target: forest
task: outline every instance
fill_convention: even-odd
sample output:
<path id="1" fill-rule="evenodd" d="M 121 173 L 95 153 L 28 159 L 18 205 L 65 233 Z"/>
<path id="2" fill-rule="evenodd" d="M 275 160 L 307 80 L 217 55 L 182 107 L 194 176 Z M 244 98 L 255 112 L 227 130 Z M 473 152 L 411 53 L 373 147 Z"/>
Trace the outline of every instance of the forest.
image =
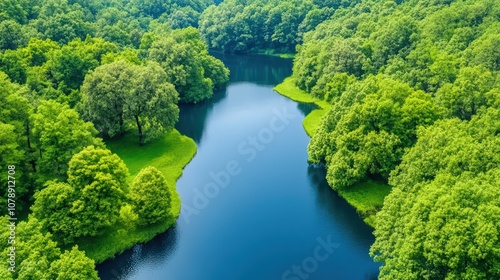
<path id="1" fill-rule="evenodd" d="M 500 58 L 500 6 L 498 1 L 472 1 L 364 1 L 352 7 L 338 9 L 332 17 L 318 25 L 314 31 L 305 34 L 294 61 L 293 81 L 297 87 L 331 104 L 309 144 L 308 151 L 311 163 L 325 163 L 327 170 L 327 180 L 333 189 L 344 191 L 368 177 L 390 183 L 391 191 L 384 201 L 375 221 L 375 242 L 371 249 L 371 256 L 383 263 L 379 279 L 494 279 L 500 276 L 499 255 L 500 213 L 499 189 L 500 175 L 500 121 L 500 86 L 499 82 Z"/>
<path id="2" fill-rule="evenodd" d="M 355 192 L 356 186 L 368 182 L 369 193 L 380 196 L 380 203 L 361 213 L 374 228 L 375 241 L 369 253 L 381 266 L 379 279 L 499 279 L 500 272 L 500 2 L 495 0 L 290 0 L 161 1 L 59 0 L 0 0 L 0 160 L 3 170 L 15 170 L 15 191 L 4 187 L 0 191 L 3 206 L 15 198 L 15 212 L 5 213 L 4 221 L 15 214 L 19 219 L 16 228 L 16 261 L 16 272 L 9 271 L 10 263 L 3 262 L 0 279 L 99 279 L 94 266 L 139 242 L 144 242 L 171 226 L 179 214 L 180 201 L 175 189 L 175 180 L 153 166 L 142 166 L 132 173 L 122 159 L 107 147 L 122 142 L 145 148 L 168 136 L 172 142 L 182 142 L 174 128 L 179 116 L 179 103 L 196 103 L 208 99 L 229 81 L 229 70 L 209 50 L 230 53 L 294 54 L 292 76 L 283 82 L 286 89 L 303 93 L 321 107 L 307 125 L 311 138 L 307 151 L 311 165 L 325 166 L 328 185 L 343 196 Z M 197 148 L 180 143 L 172 153 Z M 1 176 L 1 186 L 13 185 L 11 177 Z M 6 226 L 0 234 L 2 240 L 8 240 L 11 233 Z M 90 244 L 109 244 L 89 253 Z M 105 241 L 112 237 L 124 240 L 120 245 Z M 4 244 L 1 251 L 8 256 L 12 246 Z"/>
<path id="3" fill-rule="evenodd" d="M 107 148 L 106 142 L 132 135 L 135 139 L 132 145 L 143 146 L 166 137 L 190 158 L 196 148 L 172 130 L 179 116 L 178 103 L 195 103 L 211 97 L 215 89 L 224 85 L 228 80 L 229 71 L 219 60 L 211 56 L 196 27 L 200 13 L 212 2 L 198 1 L 77 1 L 55 0 L 25 1 L 2 0 L 0 18 L 0 108 L 0 134 L 1 166 L 14 176 L 0 178 L 2 186 L 13 186 L 0 189 L 2 205 L 16 205 L 7 214 L 20 220 L 15 229 L 16 239 L 7 239 L 14 231 L 2 231 L 2 238 L 14 241 L 1 247 L 7 256 L 15 243 L 15 266 L 3 261 L 0 279 L 99 279 L 94 265 L 139 242 L 144 242 L 171 226 L 179 214 L 180 201 L 175 188 L 175 178 L 168 178 L 154 166 L 143 166 L 139 173 L 131 174 L 123 160 Z M 178 158 L 177 174 L 185 163 Z M 100 247 L 95 243 L 108 245 Z"/>

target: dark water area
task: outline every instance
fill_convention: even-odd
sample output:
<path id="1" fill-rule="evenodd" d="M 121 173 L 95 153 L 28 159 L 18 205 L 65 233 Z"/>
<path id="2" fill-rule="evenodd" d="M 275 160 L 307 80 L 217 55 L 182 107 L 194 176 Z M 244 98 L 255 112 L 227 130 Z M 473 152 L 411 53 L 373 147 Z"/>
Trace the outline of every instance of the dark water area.
<path id="1" fill-rule="evenodd" d="M 376 279 L 379 265 L 369 257 L 368 252 L 374 238 L 369 227 L 363 223 L 355 211 L 326 184 L 324 169 L 308 165 L 306 148 L 309 140 L 302 126 L 303 117 L 314 108 L 310 105 L 296 103 L 274 92 L 271 88 L 291 74 L 292 60 L 266 56 L 240 56 L 216 54 L 230 68 L 231 78 L 227 88 L 218 91 L 211 100 L 193 105 L 181 105 L 180 119 L 176 129 L 194 139 L 198 146 L 197 154 L 185 169 L 176 186 L 182 200 L 182 210 L 176 226 L 145 244 L 137 245 L 117 257 L 98 266 L 101 279 L 244 280 L 363 279 Z"/>

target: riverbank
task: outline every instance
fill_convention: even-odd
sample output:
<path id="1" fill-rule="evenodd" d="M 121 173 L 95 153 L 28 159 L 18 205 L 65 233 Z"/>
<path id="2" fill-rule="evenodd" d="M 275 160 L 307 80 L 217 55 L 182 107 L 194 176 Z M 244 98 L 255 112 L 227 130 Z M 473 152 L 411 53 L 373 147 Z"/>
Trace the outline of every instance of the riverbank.
<path id="1" fill-rule="evenodd" d="M 350 205 L 354 207 L 363 219 L 366 224 L 375 227 L 376 220 L 375 217 L 376 213 L 382 208 L 385 196 L 389 194 L 391 189 L 389 185 L 383 182 L 368 179 L 344 190 L 338 191 L 338 194 L 346 200 Z M 315 103 L 319 108 L 314 110 L 305 117 L 303 121 L 303 126 L 307 134 L 312 137 L 319 126 L 323 116 L 327 113 L 331 106 L 328 102 L 313 97 L 308 93 L 300 89 L 296 86 L 293 77 L 288 77 L 280 84 L 274 87 L 274 90 L 280 94 L 297 102 L 306 103 Z"/>
<path id="2" fill-rule="evenodd" d="M 276 52 L 276 50 L 272 49 L 266 49 L 264 50 L 256 50 L 251 52 L 252 54 L 256 54 L 273 56 L 282 58 L 287 59 L 292 59 L 295 57 L 295 53 L 286 53 Z"/>
<path id="3" fill-rule="evenodd" d="M 307 134 L 311 137 L 315 132 L 320 123 L 322 118 L 327 112 L 331 105 L 327 102 L 313 97 L 311 95 L 295 86 L 295 80 L 291 77 L 287 77 L 282 83 L 275 86 L 274 90 L 280 94 L 297 102 L 304 103 L 315 103 L 319 108 L 314 110 L 305 117 L 303 121 L 303 126 Z"/>
<path id="4" fill-rule="evenodd" d="M 148 166 L 154 166 L 164 175 L 167 181 L 170 192 L 172 196 L 170 218 L 156 225 L 145 228 L 136 228 L 130 229 L 119 223 L 106 231 L 102 236 L 95 238 L 86 238 L 78 242 L 80 249 L 84 250 L 87 256 L 93 259 L 97 264 L 102 262 L 117 255 L 139 243 L 144 243 L 149 241 L 175 224 L 176 220 L 180 213 L 181 201 L 176 189 L 176 181 L 182 174 L 183 168 L 189 163 L 196 153 L 197 148 L 195 142 L 190 138 L 181 134 L 175 129 L 162 138 L 146 145 L 141 147 L 137 143 L 137 138 L 132 134 L 127 134 L 120 138 L 107 141 L 106 145 L 112 152 L 117 154 L 124 162 L 130 171 L 129 182 L 131 182 L 141 169 Z"/>

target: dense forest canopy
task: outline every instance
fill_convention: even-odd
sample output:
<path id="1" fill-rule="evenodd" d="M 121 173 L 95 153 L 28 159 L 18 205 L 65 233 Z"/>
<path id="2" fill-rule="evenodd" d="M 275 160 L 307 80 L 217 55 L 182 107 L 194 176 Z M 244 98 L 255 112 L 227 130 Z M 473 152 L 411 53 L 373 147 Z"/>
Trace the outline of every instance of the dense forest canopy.
<path id="1" fill-rule="evenodd" d="M 27 216 L 17 226 L 17 235 L 24 239 L 17 245 L 16 268 L 13 274 L 7 270 L 9 263 L 3 262 L 0 279 L 98 279 L 94 262 L 79 249 L 78 245 L 91 242 L 110 234 L 122 235 L 165 222 L 168 227 L 178 215 L 178 200 L 174 185 L 166 181 L 161 172 L 153 167 L 145 167 L 130 185 L 128 168 L 118 156 L 107 149 L 103 139 L 119 138 L 128 132 L 137 135 L 139 146 L 162 138 L 173 129 L 179 114 L 178 102 L 194 103 L 210 98 L 216 88 L 221 87 L 228 81 L 229 72 L 222 62 L 211 56 L 196 27 L 201 13 L 213 1 L 130 1 L 28 0 L 24 1 L 0 0 L 0 147 L 2 168 L 11 166 L 18 183 L 16 189 L 0 189 L 1 201 L 7 206 L 7 200 L 15 198 L 15 211 L 9 214 Z M 1 250 L 7 255 L 11 249 L 5 244 Z M 7 187 L 7 177 L 1 177 L 0 182 Z M 148 193 L 141 191 L 145 184 L 149 184 Z M 113 246 L 124 246 L 118 241 Z"/>
<path id="2" fill-rule="evenodd" d="M 407 148 L 413 146 L 416 140 L 416 129 L 420 126 L 427 126 L 441 118 L 454 118 L 469 120 L 478 113 L 495 104 L 498 98 L 500 58 L 498 39 L 500 7 L 497 1 L 458 1 L 451 3 L 428 3 L 420 1 L 407 1 L 399 5 L 391 1 L 381 2 L 364 1 L 353 8 L 339 9 L 332 18 L 320 24 L 315 31 L 307 33 L 294 62 L 294 76 L 297 86 L 320 98 L 325 99 L 333 105 L 308 147 L 312 162 L 327 162 L 329 183 L 335 188 L 347 187 L 367 176 L 380 176 L 387 179 L 391 170 L 397 166 Z"/>
<path id="3" fill-rule="evenodd" d="M 318 24 L 332 15 L 337 7 L 354 5 L 357 1 L 347 1 L 335 0 L 331 1 L 311 0 L 294 0 L 290 1 L 266 0 L 249 1 L 245 0 L 227 0 L 216 6 L 210 6 L 201 14 L 199 24 L 200 31 L 210 47 L 228 52 L 242 53 L 242 52 L 271 50 L 278 52 L 294 52 L 296 45 L 301 43 L 304 33 L 314 29 Z"/>
<path id="4" fill-rule="evenodd" d="M 178 118 L 178 102 L 196 103 L 211 97 L 215 89 L 227 84 L 229 72 L 222 62 L 209 54 L 208 49 L 237 53 L 252 52 L 295 53 L 292 80 L 296 86 L 330 105 L 308 147 L 310 163 L 326 165 L 328 182 L 335 190 L 347 190 L 368 178 L 388 183 L 392 188 L 376 218 L 375 242 L 369 253 L 382 264 L 380 279 L 500 279 L 500 141 L 500 2 L 495 0 L 383 0 L 290 0 L 163 1 L 155 0 L 110 1 L 106 0 L 0 0 L 0 162 L 3 167 L 16 163 L 16 178 L 21 182 L 15 192 L 18 211 L 32 212 L 28 218 L 18 224 L 17 234 L 26 238 L 17 244 L 18 270 L 12 275 L 4 262 L 0 275 L 4 279 L 98 279 L 93 263 L 77 246 L 79 241 L 102 237 L 117 226 L 121 235 L 133 229 L 154 225 L 163 219 L 175 217 L 172 207 L 176 193 L 161 172 L 152 167 L 144 167 L 132 181 L 123 161 L 107 149 L 103 139 L 118 138 L 127 133 L 135 133 L 138 144 L 145 145 L 172 130 Z M 6 204 L 10 192 L 0 189 L 1 201 Z M 5 228 L 1 233 L 5 241 L 9 233 Z M 0 182 L 7 186 L 7 178 L 1 177 Z M 3 253 L 8 254 L 10 249 L 4 244 Z M 151 192 L 142 192 L 145 184 Z"/>
<path id="5" fill-rule="evenodd" d="M 305 34 L 294 61 L 293 78 L 298 87 L 331 104 L 308 148 L 311 163 L 326 163 L 328 183 L 335 189 L 345 190 L 369 177 L 387 181 L 393 188 L 376 220 L 376 241 L 371 250 L 372 256 L 383 264 L 379 278 L 384 279 L 492 279 L 500 277 L 499 254 L 500 239 L 499 163 L 500 78 L 500 2 L 488 0 L 470 1 L 364 1 L 354 6 L 337 9 L 331 18 L 319 24 L 315 30 Z"/>

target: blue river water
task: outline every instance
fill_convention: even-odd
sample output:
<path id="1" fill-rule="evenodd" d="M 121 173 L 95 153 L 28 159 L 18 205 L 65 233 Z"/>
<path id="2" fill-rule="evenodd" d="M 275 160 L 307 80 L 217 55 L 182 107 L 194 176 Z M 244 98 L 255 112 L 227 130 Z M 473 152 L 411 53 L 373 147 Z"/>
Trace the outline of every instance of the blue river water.
<path id="1" fill-rule="evenodd" d="M 307 164 L 307 146 L 309 139 L 302 126 L 303 117 L 314 108 L 309 105 L 296 103 L 274 92 L 272 87 L 291 74 L 291 60 L 265 56 L 216 55 L 231 69 L 231 80 L 226 88 L 217 92 L 211 100 L 197 104 L 182 104 L 177 130 L 194 139 L 198 146 L 197 156 L 187 165 L 176 186 L 182 200 L 182 210 L 176 226 L 145 244 L 138 245 L 111 260 L 97 266 L 101 279 L 154 280 L 282 280 L 377 279 L 379 265 L 367 254 L 374 239 L 371 228 L 364 224 L 355 211 L 326 184 L 324 169 Z"/>

